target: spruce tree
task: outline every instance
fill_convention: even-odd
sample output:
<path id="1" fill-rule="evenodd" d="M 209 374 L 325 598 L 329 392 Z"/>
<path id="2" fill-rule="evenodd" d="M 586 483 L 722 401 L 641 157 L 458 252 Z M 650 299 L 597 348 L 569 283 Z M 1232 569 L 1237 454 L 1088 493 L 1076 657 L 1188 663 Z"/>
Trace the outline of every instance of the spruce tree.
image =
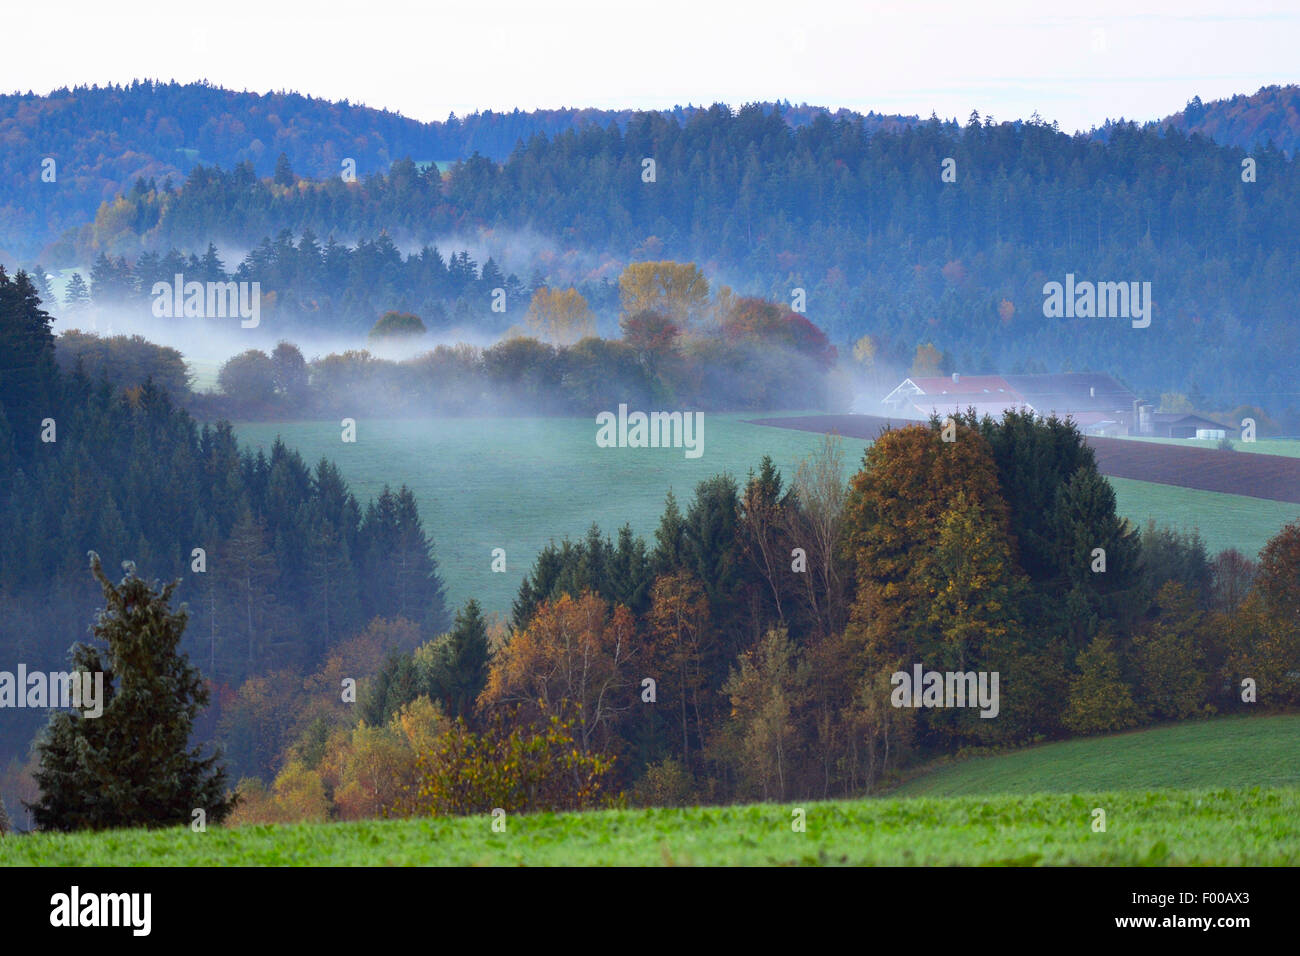
<path id="1" fill-rule="evenodd" d="M 39 829 L 66 830 L 172 826 L 190 823 L 194 809 L 202 809 L 211 824 L 224 820 L 235 804 L 226 793 L 226 778 L 216 755 L 205 757 L 189 744 L 196 716 L 210 696 L 199 672 L 178 649 L 188 619 L 185 607 L 173 612 L 169 603 L 179 580 L 158 588 L 139 578 L 128 561 L 122 582 L 115 587 L 103 572 L 98 555 L 91 551 L 91 571 L 102 587 L 106 605 L 91 630 L 104 647 L 79 642 L 72 651 L 73 670 L 103 675 L 102 714 L 94 718 L 85 699 L 77 711 L 54 713 L 38 747 L 40 766 L 35 775 L 42 797 L 30 808 Z"/>
<path id="2" fill-rule="evenodd" d="M 73 309 L 88 305 L 90 301 L 90 289 L 80 273 L 74 272 L 65 292 L 65 304 L 69 309 Z"/>
<path id="3" fill-rule="evenodd" d="M 467 717 L 473 710 L 476 699 L 486 684 L 488 673 L 488 642 L 486 625 L 477 601 L 470 599 L 464 607 L 456 613 L 454 625 L 446 641 L 439 648 L 440 652 L 432 679 L 434 694 L 443 701 L 445 713 L 450 717 Z"/>

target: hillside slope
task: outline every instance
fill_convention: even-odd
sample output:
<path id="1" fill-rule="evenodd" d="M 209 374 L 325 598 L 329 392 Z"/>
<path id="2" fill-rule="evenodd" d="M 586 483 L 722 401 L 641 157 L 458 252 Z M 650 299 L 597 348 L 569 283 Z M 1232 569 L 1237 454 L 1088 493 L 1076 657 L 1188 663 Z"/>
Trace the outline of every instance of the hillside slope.
<path id="1" fill-rule="evenodd" d="M 1300 142 L 1300 85 L 1265 86 L 1253 94 L 1238 94 L 1230 98 L 1203 103 L 1195 96 L 1183 110 L 1170 115 L 1160 122 L 1162 126 L 1178 129 L 1186 134 L 1197 133 L 1225 146 L 1234 146 L 1252 152 L 1271 141 L 1275 147 L 1293 157 Z"/>
<path id="2" fill-rule="evenodd" d="M 1300 714 L 1259 717 L 1236 717 L 1181 723 L 1128 733 L 1054 743 L 999 756 L 958 761 L 911 780 L 891 795 L 948 797 L 975 794 L 1056 793 L 1127 788 L 1142 789 L 1211 787 L 1300 786 Z"/>

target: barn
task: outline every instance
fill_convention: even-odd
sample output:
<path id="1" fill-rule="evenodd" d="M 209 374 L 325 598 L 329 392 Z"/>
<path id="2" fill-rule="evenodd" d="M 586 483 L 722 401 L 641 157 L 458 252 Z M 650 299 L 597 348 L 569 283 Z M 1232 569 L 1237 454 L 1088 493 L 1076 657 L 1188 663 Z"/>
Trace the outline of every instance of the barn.
<path id="1" fill-rule="evenodd" d="M 1046 417 L 1072 418 L 1086 435 L 1106 435 L 1138 434 L 1143 422 L 1142 407 L 1148 408 L 1145 418 L 1150 419 L 1150 409 L 1130 390 L 1105 374 L 1077 373 L 1029 375 L 989 375 L 967 376 L 956 373 L 950 376 L 908 377 L 881 400 L 890 414 L 906 418 L 927 418 L 933 414 L 946 415 L 974 408 L 978 416 L 1000 417 L 1006 409 L 1027 410 Z"/>
<path id="2" fill-rule="evenodd" d="M 1182 413 L 1157 413 L 1151 416 L 1152 422 L 1151 434 L 1157 437 L 1212 440 L 1224 439 L 1232 429 L 1223 424 L 1197 415 Z"/>

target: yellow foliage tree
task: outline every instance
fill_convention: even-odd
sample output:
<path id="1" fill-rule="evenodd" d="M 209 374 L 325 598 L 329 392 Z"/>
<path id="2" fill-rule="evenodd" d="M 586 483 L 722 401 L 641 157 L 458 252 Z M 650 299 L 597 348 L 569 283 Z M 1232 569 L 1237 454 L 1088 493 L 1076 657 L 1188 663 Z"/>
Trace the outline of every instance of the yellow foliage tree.
<path id="1" fill-rule="evenodd" d="M 878 350 L 877 344 L 871 335 L 864 335 L 855 342 L 852 355 L 855 361 L 868 370 L 873 370 Z"/>
<path id="2" fill-rule="evenodd" d="M 589 592 L 576 599 L 567 594 L 539 606 L 527 628 L 517 633 L 495 658 L 479 706 L 520 705 L 522 715 L 537 722 L 563 713 L 566 703 L 576 706 L 575 736 L 582 752 L 609 747 L 617 714 L 628 708 L 628 667 L 635 625 L 631 612 L 621 604 L 612 609 L 598 596 Z"/>
<path id="3" fill-rule="evenodd" d="M 539 340 L 558 345 L 571 345 L 584 338 L 595 334 L 595 319 L 585 298 L 574 288 L 559 290 L 542 287 L 533 293 L 525 321 L 530 332 Z"/>
<path id="4" fill-rule="evenodd" d="M 933 376 L 941 374 L 942 354 L 932 343 L 925 343 L 917 346 L 911 370 L 911 376 Z"/>
<path id="5" fill-rule="evenodd" d="M 111 249 L 132 238 L 136 213 L 134 205 L 123 197 L 119 196 L 111 202 L 102 203 L 96 213 L 93 227 L 94 245 L 100 249 Z"/>
<path id="6" fill-rule="evenodd" d="M 621 308 L 625 316 L 632 316 L 644 311 L 654 311 L 667 316 L 682 328 L 689 328 L 706 315 L 710 291 L 708 281 L 695 264 L 660 261 L 628 264 L 619 279 Z"/>

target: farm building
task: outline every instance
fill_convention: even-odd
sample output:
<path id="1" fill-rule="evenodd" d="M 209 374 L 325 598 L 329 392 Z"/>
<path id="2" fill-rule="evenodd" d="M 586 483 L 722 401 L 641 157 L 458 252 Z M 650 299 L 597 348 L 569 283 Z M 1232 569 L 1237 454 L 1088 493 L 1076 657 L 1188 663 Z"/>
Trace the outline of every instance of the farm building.
<path id="1" fill-rule="evenodd" d="M 1206 440 L 1216 440 L 1225 438 L 1230 430 L 1228 426 L 1196 415 L 1184 413 L 1156 413 L 1151 416 L 1151 434 L 1157 437 L 1201 439 Z"/>
<path id="2" fill-rule="evenodd" d="M 998 417 L 1007 409 L 1027 410 L 1046 417 L 1072 418 L 1083 432 L 1090 435 L 1117 435 L 1149 433 L 1154 421 L 1149 406 L 1108 375 L 1085 373 L 965 376 L 955 373 L 949 377 L 914 377 L 906 379 L 881 401 L 892 413 L 901 417 L 927 418 L 932 414 L 949 414 L 974 408 L 977 414 Z"/>

